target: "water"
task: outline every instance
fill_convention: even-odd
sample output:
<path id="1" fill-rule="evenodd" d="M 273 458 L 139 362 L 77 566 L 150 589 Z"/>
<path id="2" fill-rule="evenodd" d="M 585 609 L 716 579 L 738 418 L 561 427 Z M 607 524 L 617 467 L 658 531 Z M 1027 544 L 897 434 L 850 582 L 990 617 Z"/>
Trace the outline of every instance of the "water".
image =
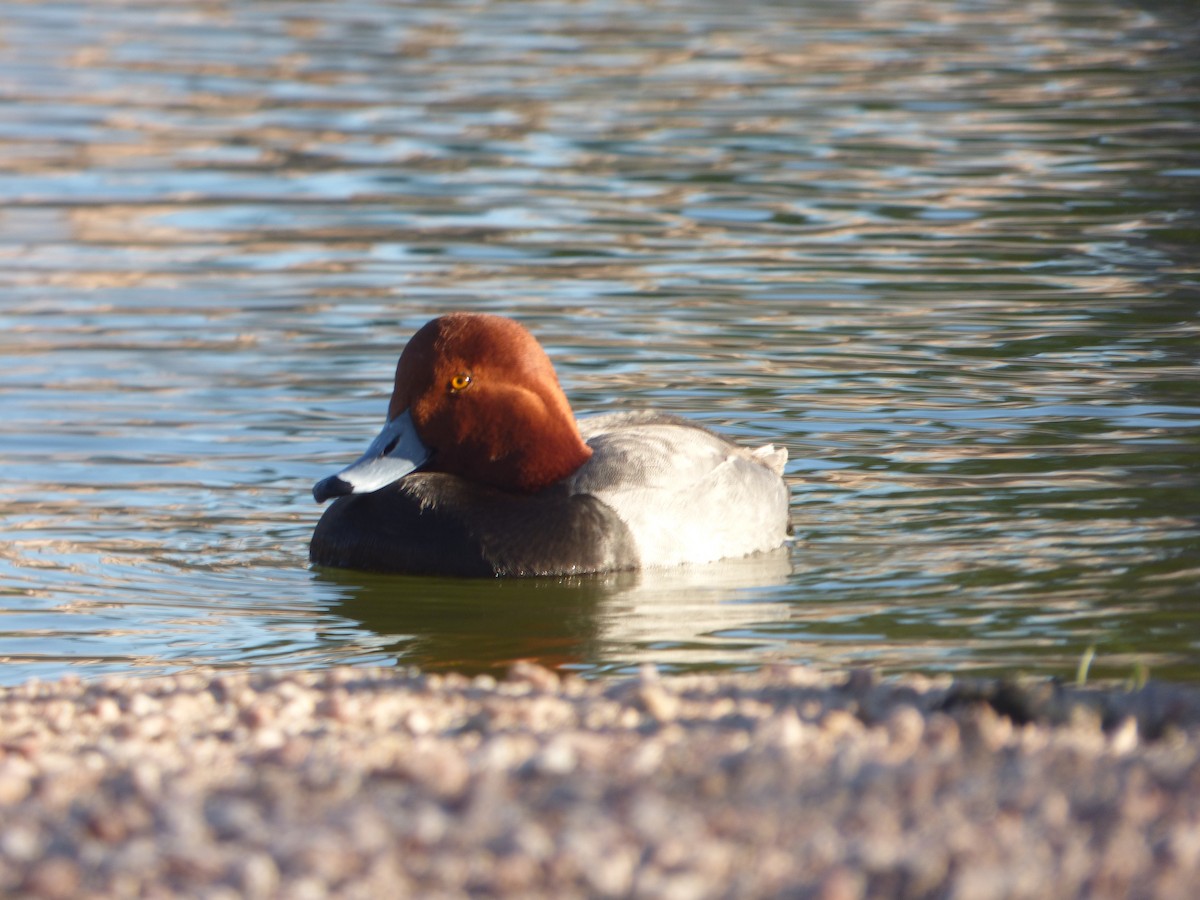
<path id="1" fill-rule="evenodd" d="M 489 2 L 76 2 L 6 3 L 0 11 L 0 522 L 0 680 L 243 665 L 409 664 L 479 672 L 525 657 L 590 674 L 621 672 L 648 660 L 669 668 L 744 667 L 782 661 L 934 671 L 1070 673 L 1094 645 L 1093 676 L 1200 680 L 1200 81 L 1195 64 L 1200 28 L 1188 4 L 1086 0 L 895 0 L 729 4 L 717 0 Z M 501 312 L 521 319 L 544 341 L 579 412 L 650 406 L 691 416 L 749 441 L 786 444 L 798 542 L 788 553 L 694 570 L 560 581 L 456 582 L 310 570 L 305 546 L 318 515 L 309 486 L 357 455 L 381 424 L 394 360 L 407 336 L 430 317 L 455 308 Z"/>

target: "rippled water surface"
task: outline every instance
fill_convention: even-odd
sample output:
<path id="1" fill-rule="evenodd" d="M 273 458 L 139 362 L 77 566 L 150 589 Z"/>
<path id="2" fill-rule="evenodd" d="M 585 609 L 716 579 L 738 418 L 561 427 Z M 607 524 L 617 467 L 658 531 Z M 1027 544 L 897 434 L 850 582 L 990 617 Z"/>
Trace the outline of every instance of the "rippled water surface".
<path id="1" fill-rule="evenodd" d="M 1072 673 L 1088 646 L 1097 648 L 1092 674 L 1200 680 L 1200 27 L 1190 4 L 1099 0 L 900 0 L 472 2 L 37 2 L 0 6 L 0 680 L 225 665 L 409 664 L 481 671 L 522 657 L 596 674 L 639 665 L 726 667 L 785 661 L 907 669 Z M 788 554 L 691 570 L 562 581 L 442 581 L 310 570 L 306 542 L 318 515 L 310 484 L 357 455 L 382 423 L 395 358 L 413 328 L 453 308 L 503 312 L 524 321 L 545 343 L 578 412 L 657 406 L 754 441 L 786 444 L 797 541 Z"/>

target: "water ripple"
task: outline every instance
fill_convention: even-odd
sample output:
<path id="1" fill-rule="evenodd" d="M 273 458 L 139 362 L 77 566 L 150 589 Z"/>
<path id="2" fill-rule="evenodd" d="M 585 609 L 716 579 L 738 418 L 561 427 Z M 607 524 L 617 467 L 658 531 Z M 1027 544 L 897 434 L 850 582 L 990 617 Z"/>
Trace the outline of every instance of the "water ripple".
<path id="1" fill-rule="evenodd" d="M 429 668 L 489 669 L 523 657 L 589 673 L 620 672 L 647 660 L 677 668 L 755 665 L 778 660 L 905 669 L 1070 672 L 1089 644 L 1098 648 L 1093 674 L 1125 677 L 1140 664 L 1165 677 L 1197 680 L 1200 475 L 1198 369 L 1200 86 L 1194 71 L 1198 26 L 1182 4 L 957 0 L 723 4 L 710 0 L 448 3 L 427 7 L 374 2 L 13 2 L 0 9 L 0 353 L 0 448 L 8 475 L 0 490 L 0 679 L 198 666 L 416 662 Z M 798 540 L 787 555 L 702 570 L 517 584 L 380 578 L 308 570 L 305 543 L 317 516 L 308 485 L 358 452 L 381 420 L 395 356 L 408 334 L 433 315 L 460 307 L 516 315 L 544 340 L 579 411 L 658 406 L 713 424 L 747 441 L 785 444 Z"/>

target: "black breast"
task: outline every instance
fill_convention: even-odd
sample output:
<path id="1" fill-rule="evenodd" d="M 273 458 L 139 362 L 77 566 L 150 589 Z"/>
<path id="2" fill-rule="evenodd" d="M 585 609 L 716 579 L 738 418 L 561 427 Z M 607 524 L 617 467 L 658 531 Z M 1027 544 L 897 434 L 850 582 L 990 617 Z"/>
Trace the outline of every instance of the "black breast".
<path id="1" fill-rule="evenodd" d="M 627 527 L 611 509 L 590 495 L 570 495 L 556 487 L 533 495 L 515 494 L 471 484 L 455 476 L 437 473 L 417 473 L 372 493 L 340 497 L 325 511 L 315 530 L 310 545 L 310 559 L 317 565 L 381 572 L 469 577 L 578 574 L 637 568 L 640 561 Z"/>

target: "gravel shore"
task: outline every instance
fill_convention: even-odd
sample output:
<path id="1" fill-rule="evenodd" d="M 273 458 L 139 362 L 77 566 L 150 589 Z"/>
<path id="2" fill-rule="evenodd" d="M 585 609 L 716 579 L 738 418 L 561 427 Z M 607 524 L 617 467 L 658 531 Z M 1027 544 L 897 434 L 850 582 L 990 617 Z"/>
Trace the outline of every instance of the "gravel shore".
<path id="1" fill-rule="evenodd" d="M 826 898 L 951 896 L 955 898 L 1193 896 L 1200 875 L 1200 691 L 1153 683 L 1136 692 L 918 678 L 881 681 L 866 671 L 834 676 L 796 667 L 745 674 L 659 677 L 652 669 L 635 678 L 590 682 L 520 665 L 505 681 L 379 669 L 183 675 L 27 684 L 0 691 L 0 895 L 40 897 L 367 897 L 495 895 L 528 897 L 627 896 L 678 898 L 780 896 Z"/>

